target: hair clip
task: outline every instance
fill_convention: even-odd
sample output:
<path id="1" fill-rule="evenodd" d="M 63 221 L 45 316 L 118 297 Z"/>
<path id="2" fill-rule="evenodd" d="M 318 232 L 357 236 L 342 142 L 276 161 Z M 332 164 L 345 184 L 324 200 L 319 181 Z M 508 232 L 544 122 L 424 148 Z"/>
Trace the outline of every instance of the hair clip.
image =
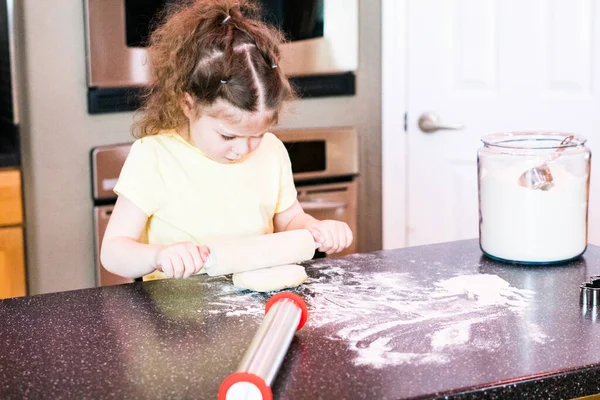
<path id="1" fill-rule="evenodd" d="M 278 67 L 278 66 L 274 64 L 274 65 L 271 66 L 272 69 L 274 69 Z"/>
<path id="2" fill-rule="evenodd" d="M 231 17 L 232 16 L 228 15 L 227 16 L 222 22 L 222 24 L 225 24 Z"/>
<path id="3" fill-rule="evenodd" d="M 227 82 L 227 80 L 220 80 L 221 84 L 226 84 Z"/>

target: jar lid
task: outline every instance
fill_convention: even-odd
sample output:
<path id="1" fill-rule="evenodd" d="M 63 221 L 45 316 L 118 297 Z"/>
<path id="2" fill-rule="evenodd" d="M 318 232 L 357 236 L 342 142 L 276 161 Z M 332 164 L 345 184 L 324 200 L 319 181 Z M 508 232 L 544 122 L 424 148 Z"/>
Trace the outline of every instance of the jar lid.
<path id="1" fill-rule="evenodd" d="M 582 136 L 569 133 L 560 132 L 532 131 L 527 132 L 503 132 L 490 134 L 481 138 L 482 142 L 487 146 L 511 149 L 536 150 L 534 149 L 545 150 L 559 148 L 572 148 L 582 146 L 586 143 L 587 139 Z M 572 137 L 569 141 L 565 139 Z"/>

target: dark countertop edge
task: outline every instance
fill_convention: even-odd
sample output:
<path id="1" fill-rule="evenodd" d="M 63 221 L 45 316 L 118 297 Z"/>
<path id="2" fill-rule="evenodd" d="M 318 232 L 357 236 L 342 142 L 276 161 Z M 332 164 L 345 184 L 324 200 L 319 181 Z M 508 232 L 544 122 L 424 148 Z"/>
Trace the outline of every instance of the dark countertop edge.
<path id="1" fill-rule="evenodd" d="M 529 395 L 533 398 L 561 399 L 566 397 L 571 398 L 600 394 L 600 363 L 574 368 L 538 374 L 524 378 L 518 378 L 502 381 L 490 386 L 481 386 L 457 389 L 450 392 L 435 394 L 435 398 L 440 398 L 456 400 L 469 399 L 522 399 Z M 411 400 L 431 399 L 431 395 L 418 397 Z"/>

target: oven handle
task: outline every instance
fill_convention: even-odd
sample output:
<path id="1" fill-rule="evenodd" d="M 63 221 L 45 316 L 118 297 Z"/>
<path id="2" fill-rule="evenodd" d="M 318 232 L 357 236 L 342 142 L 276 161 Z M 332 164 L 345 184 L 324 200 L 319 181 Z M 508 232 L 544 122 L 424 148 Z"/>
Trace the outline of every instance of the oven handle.
<path id="1" fill-rule="evenodd" d="M 304 210 L 331 210 L 341 208 L 345 208 L 348 206 L 348 202 L 340 201 L 298 201 Z"/>

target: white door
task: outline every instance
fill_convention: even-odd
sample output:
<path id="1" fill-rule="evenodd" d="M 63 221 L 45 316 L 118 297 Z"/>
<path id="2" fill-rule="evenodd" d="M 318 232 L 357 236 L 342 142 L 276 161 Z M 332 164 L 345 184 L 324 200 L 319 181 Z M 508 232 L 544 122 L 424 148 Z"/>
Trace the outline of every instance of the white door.
<path id="1" fill-rule="evenodd" d="M 600 5 L 592 0 L 383 0 L 383 186 L 384 248 L 390 248 L 478 237 L 478 215 L 476 153 L 484 134 L 500 131 L 547 130 L 573 132 L 587 137 L 592 153 L 600 153 L 600 29 Z M 590 202 L 590 242 L 600 244 L 600 198 L 597 193 L 600 189 L 600 163 L 592 166 L 592 190 Z M 425 133 L 419 129 L 418 120 L 424 113 L 434 113 L 447 125 L 464 125 L 463 129 Z M 406 133 L 400 123 L 402 107 L 407 111 Z M 394 75 L 399 69 L 402 77 Z"/>

